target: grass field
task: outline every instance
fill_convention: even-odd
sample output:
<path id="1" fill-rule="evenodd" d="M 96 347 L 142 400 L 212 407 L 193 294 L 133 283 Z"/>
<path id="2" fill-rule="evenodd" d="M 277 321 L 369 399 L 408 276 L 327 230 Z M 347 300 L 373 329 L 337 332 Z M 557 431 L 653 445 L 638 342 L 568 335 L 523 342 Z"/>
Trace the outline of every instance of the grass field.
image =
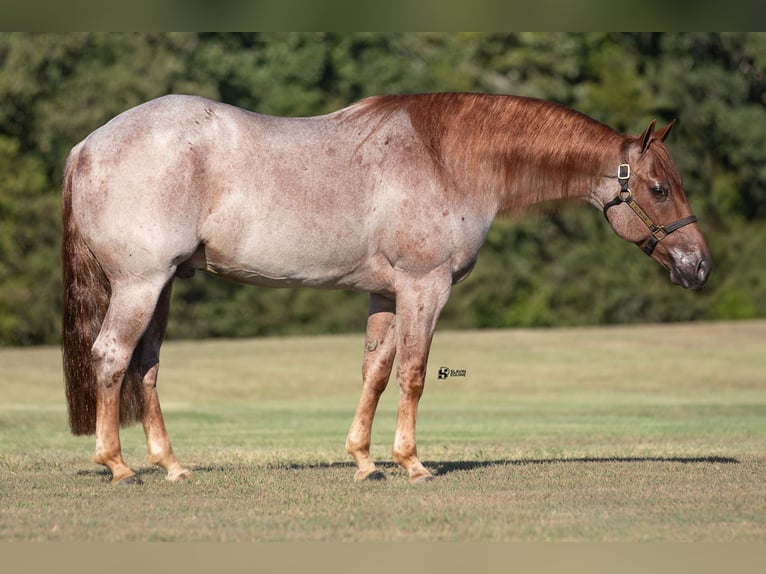
<path id="1" fill-rule="evenodd" d="M 437 480 L 410 486 L 404 473 L 389 463 L 396 408 L 396 382 L 383 397 L 373 431 L 373 453 L 388 475 L 387 481 L 356 484 L 343 444 L 359 395 L 362 335 L 166 343 L 159 385 L 168 427 L 178 457 L 194 470 L 194 481 L 167 484 L 162 473 L 146 464 L 143 435 L 139 426 L 122 431 L 124 455 L 145 482 L 141 487 L 113 488 L 105 471 L 90 462 L 94 438 L 70 436 L 67 426 L 58 348 L 0 349 L 0 541 L 402 541 L 766 541 L 766 321 L 577 329 L 437 332 L 418 421 L 419 454 Z M 466 375 L 437 379 L 437 371 L 444 365 Z"/>

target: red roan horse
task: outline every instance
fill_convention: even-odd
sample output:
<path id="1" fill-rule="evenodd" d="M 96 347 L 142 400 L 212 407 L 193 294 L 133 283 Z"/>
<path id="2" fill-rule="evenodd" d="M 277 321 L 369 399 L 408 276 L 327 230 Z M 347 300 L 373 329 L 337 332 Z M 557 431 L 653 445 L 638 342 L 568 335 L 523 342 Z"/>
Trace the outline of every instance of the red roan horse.
<path id="1" fill-rule="evenodd" d="M 655 132 L 653 122 L 642 135 L 624 135 L 580 113 L 554 103 L 519 97 L 472 94 L 430 94 L 373 97 L 329 115 L 309 118 L 268 117 L 197 97 L 168 95 L 124 112 L 88 136 L 69 155 L 64 178 L 64 300 L 63 355 L 71 432 L 96 435 L 94 461 L 110 468 L 113 483 L 140 483 L 139 477 L 123 462 L 118 427 L 142 421 L 150 461 L 164 468 L 170 481 L 189 475 L 175 457 L 166 432 L 156 388 L 160 349 L 168 316 L 172 279 L 191 276 L 196 269 L 256 285 L 354 289 L 370 293 L 361 397 L 345 446 L 357 465 L 356 480 L 382 477 L 370 456 L 371 428 L 378 400 L 386 386 L 397 354 L 399 398 L 393 457 L 414 482 L 432 477 L 416 455 L 415 426 L 434 326 L 453 286 L 471 272 L 494 217 L 552 199 L 582 199 L 602 210 L 619 237 L 634 242 L 669 271 L 671 281 L 689 289 L 703 286 L 711 270 L 710 253 L 685 197 L 682 182 L 663 143 L 672 125 Z"/>

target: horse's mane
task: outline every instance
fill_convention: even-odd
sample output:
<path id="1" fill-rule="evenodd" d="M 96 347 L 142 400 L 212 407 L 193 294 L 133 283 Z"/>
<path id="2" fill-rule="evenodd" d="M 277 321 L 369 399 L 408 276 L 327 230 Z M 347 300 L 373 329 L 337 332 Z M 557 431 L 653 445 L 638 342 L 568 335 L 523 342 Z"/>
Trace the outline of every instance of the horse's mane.
<path id="1" fill-rule="evenodd" d="M 354 117 L 367 116 L 379 125 L 393 114 L 404 111 L 408 114 L 414 129 L 445 175 L 460 193 L 471 193 L 489 201 L 498 201 L 499 211 L 513 211 L 544 201 L 586 196 L 605 174 L 616 172 L 616 159 L 626 138 L 607 126 L 579 112 L 555 103 L 525 97 L 462 93 L 437 93 L 433 94 L 380 96 L 366 99 L 349 109 Z"/>

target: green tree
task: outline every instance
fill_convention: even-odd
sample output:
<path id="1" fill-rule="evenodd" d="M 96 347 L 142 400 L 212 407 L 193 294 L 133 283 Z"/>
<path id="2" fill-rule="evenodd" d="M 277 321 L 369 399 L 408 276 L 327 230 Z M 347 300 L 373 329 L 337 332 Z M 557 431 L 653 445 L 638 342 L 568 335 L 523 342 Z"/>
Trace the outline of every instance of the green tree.
<path id="1" fill-rule="evenodd" d="M 22 154 L 18 140 L 0 134 L 0 171 L 3 180 L 0 203 L 0 344 L 41 344 L 56 340 L 58 329 L 60 278 L 57 247 L 60 227 L 58 215 L 58 197 L 48 192 L 44 167 L 36 156 Z"/>

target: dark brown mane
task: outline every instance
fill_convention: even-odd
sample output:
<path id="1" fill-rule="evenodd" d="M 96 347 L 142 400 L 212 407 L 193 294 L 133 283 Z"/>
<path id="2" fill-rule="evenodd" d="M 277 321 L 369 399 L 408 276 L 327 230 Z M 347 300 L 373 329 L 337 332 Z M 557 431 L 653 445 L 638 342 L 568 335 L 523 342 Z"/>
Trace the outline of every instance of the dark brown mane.
<path id="1" fill-rule="evenodd" d="M 355 111 L 384 119 L 397 111 L 405 110 L 420 137 L 456 188 L 462 193 L 477 194 L 488 200 L 495 198 L 500 201 L 500 211 L 515 211 L 543 201 L 572 198 L 585 198 L 604 174 L 614 172 L 624 137 L 605 125 L 579 112 L 554 103 L 525 97 L 462 93 L 439 93 L 432 94 L 385 96 L 370 98 L 360 103 Z"/>

